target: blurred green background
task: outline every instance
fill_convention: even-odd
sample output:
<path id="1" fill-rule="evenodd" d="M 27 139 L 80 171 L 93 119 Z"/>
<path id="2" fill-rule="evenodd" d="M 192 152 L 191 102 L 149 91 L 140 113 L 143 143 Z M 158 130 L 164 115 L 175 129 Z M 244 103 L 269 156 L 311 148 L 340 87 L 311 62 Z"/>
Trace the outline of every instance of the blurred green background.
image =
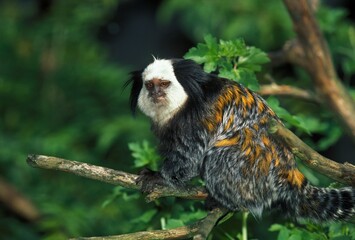
<path id="1" fill-rule="evenodd" d="M 0 239 L 64 239 L 81 236 L 102 236 L 178 225 L 202 216 L 202 203 L 170 198 L 147 204 L 138 193 L 65 173 L 31 168 L 26 163 L 26 156 L 31 153 L 55 156 L 131 172 L 138 172 L 137 156 L 141 158 L 158 159 L 154 150 L 155 139 L 150 132 L 148 119 L 140 115 L 136 119 L 131 116 L 128 105 L 128 91 L 123 91 L 122 86 L 129 77 L 129 72 L 143 67 L 152 61 L 152 55 L 162 58 L 182 57 L 208 34 L 227 40 L 242 37 L 246 42 L 267 52 L 280 49 L 287 40 L 294 37 L 290 20 L 282 1 L 272 0 L 229 0 L 217 1 L 199 0 L 195 1 L 183 0 L 149 1 L 139 0 L 125 1 L 103 0 L 99 1 L 45 0 L 0 0 L 0 183 L 4 183 L 0 188 Z M 326 1 L 318 13 L 318 18 L 329 43 L 339 74 L 350 91 L 355 71 L 355 37 L 353 1 L 334 1 Z M 294 114 L 298 114 L 309 127 L 312 136 L 296 130 L 310 145 L 332 159 L 351 162 L 355 152 L 353 144 L 344 134 L 331 113 L 324 109 L 287 100 L 282 104 Z M 302 70 L 286 64 L 270 71 L 277 80 L 311 89 L 312 85 L 307 76 Z M 280 214 L 272 213 L 257 222 L 250 217 L 249 234 L 253 239 L 274 239 L 278 234 L 268 231 L 271 224 L 286 221 Z M 240 233 L 240 215 L 214 229 L 214 239 L 233 239 Z M 11 189 L 13 199 L 26 199 L 31 202 L 34 213 L 25 215 L 26 207 L 18 211 L 2 195 Z M 316 183 L 326 185 L 329 181 L 313 173 L 307 173 Z"/>

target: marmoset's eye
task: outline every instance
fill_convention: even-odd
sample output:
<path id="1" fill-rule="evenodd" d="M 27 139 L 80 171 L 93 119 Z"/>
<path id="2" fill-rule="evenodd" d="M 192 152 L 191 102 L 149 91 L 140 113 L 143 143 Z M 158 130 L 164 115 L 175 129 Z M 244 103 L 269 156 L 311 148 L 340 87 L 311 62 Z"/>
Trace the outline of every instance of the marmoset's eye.
<path id="1" fill-rule="evenodd" d="M 169 81 L 161 81 L 160 83 L 160 87 L 165 88 L 166 88 L 172 83 Z"/>
<path id="2" fill-rule="evenodd" d="M 146 81 L 145 86 L 148 90 L 153 88 L 154 86 L 154 84 L 150 81 L 148 82 L 147 83 Z"/>

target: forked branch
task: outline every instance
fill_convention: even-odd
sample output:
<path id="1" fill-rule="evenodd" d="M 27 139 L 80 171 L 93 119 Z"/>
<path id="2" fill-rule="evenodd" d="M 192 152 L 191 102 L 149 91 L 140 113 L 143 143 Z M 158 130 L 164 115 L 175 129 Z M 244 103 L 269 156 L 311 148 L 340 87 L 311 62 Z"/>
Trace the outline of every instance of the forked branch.
<path id="1" fill-rule="evenodd" d="M 283 0 L 293 22 L 294 29 L 297 35 L 297 41 L 294 41 L 290 52 L 296 54 L 287 54 L 287 60 L 292 60 L 292 62 L 300 65 L 308 71 L 314 83 L 315 88 L 325 104 L 327 104 L 336 115 L 344 127 L 347 133 L 353 140 L 355 143 L 355 104 L 349 93 L 339 80 L 326 42 L 320 30 L 314 15 L 314 6 L 311 5 L 310 0 Z"/>
<path id="2" fill-rule="evenodd" d="M 136 184 L 137 175 L 102 167 L 80 162 L 67 160 L 59 158 L 41 155 L 29 155 L 26 162 L 32 167 L 56 170 L 68 172 L 73 174 L 92 179 L 128 188 L 140 190 L 141 186 Z M 80 238 L 78 239 L 180 239 L 193 237 L 195 239 L 206 239 L 208 235 L 216 223 L 223 215 L 227 213 L 227 209 L 216 208 L 208 213 L 206 217 L 192 224 L 174 229 L 160 230 L 146 231 L 127 234 L 113 236 Z M 152 193 L 145 198 L 149 201 L 151 201 L 160 197 L 172 196 L 198 200 L 202 200 L 207 197 L 207 193 L 203 187 L 190 187 L 174 189 L 163 186 L 157 186 Z"/>

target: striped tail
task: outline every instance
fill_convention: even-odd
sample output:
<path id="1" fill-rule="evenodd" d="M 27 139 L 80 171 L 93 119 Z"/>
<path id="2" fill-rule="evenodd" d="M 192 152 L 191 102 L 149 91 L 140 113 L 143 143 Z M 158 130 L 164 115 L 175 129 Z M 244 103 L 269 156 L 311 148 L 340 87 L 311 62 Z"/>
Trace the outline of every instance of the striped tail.
<path id="1" fill-rule="evenodd" d="M 318 188 L 307 184 L 300 193 L 298 197 L 299 201 L 295 204 L 289 207 L 293 208 L 298 218 L 310 219 L 321 222 L 326 221 L 343 221 L 350 220 L 354 216 L 355 212 L 355 188 L 350 187 L 346 187 L 338 189 L 322 188 Z"/>

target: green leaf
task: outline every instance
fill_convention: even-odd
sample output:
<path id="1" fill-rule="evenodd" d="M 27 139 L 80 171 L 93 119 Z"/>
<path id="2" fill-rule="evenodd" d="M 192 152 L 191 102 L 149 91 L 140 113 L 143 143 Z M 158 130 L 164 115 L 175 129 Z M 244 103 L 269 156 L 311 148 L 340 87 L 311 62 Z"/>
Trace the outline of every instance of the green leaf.
<path id="1" fill-rule="evenodd" d="M 217 64 L 214 62 L 206 62 L 204 66 L 204 70 L 209 73 L 215 71 L 217 68 Z"/>
<path id="2" fill-rule="evenodd" d="M 303 121 L 303 119 L 296 116 L 291 115 L 287 110 L 280 106 L 280 102 L 279 101 L 276 97 L 272 96 L 266 99 L 266 100 L 270 108 L 271 107 L 273 109 L 277 116 L 284 120 L 291 125 L 308 134 L 310 134 L 310 132 L 306 125 Z"/>
<path id="3" fill-rule="evenodd" d="M 338 139 L 342 136 L 343 132 L 341 128 L 337 126 L 332 126 L 326 133 L 326 137 L 322 138 L 318 143 L 318 148 L 322 150 L 326 149 L 330 146 L 334 144 L 334 143 L 338 141 Z"/>
<path id="4" fill-rule="evenodd" d="M 239 77 L 234 70 L 233 67 L 232 63 L 223 61 L 225 62 L 219 62 L 220 69 L 219 70 L 219 76 L 222 77 L 232 80 L 238 80 L 238 76 Z"/>
<path id="5" fill-rule="evenodd" d="M 353 224 L 339 223 L 334 223 L 329 226 L 329 236 L 331 240 L 347 240 L 354 239 L 355 227 Z"/>
<path id="6" fill-rule="evenodd" d="M 288 228 L 285 227 L 281 228 L 281 229 L 277 238 L 277 240 L 288 240 L 290 235 L 290 230 Z"/>
<path id="7" fill-rule="evenodd" d="M 260 89 L 259 84 L 254 73 L 248 69 L 246 68 L 238 68 L 240 69 L 236 70 L 236 74 L 238 75 L 239 82 L 250 89 L 254 91 L 256 91 Z"/>
<path id="8" fill-rule="evenodd" d="M 160 159 L 160 157 L 157 152 L 156 149 L 150 146 L 149 142 L 144 140 L 143 142 L 139 143 L 129 143 L 128 146 L 129 148 L 132 152 L 132 156 L 134 159 L 134 167 L 138 167 L 137 168 L 141 167 L 148 166 L 154 170 L 156 170 Z"/>
<path id="9" fill-rule="evenodd" d="M 338 236 L 336 237 L 330 238 L 330 240 L 352 240 L 354 239 L 349 236 Z"/>
<path id="10" fill-rule="evenodd" d="M 156 215 L 157 211 L 156 209 L 150 209 L 152 210 L 148 210 L 142 215 L 137 218 L 134 219 L 129 222 L 133 223 L 149 223 L 155 215 Z"/>
<path id="11" fill-rule="evenodd" d="M 167 229 L 170 229 L 179 227 L 184 226 L 184 222 L 182 220 L 178 219 L 168 219 L 166 226 Z"/>
<path id="12" fill-rule="evenodd" d="M 256 72 L 261 70 L 261 65 L 266 63 L 270 61 L 266 53 L 254 47 L 248 47 L 245 55 L 240 57 L 238 63 L 239 66 L 242 67 L 248 68 L 250 70 Z"/>
<path id="13" fill-rule="evenodd" d="M 112 194 L 108 196 L 106 200 L 102 203 L 101 207 L 104 208 L 106 207 L 113 202 L 118 198 L 121 198 L 127 202 L 131 201 L 133 199 L 137 199 L 141 196 L 135 191 L 133 191 L 130 189 L 124 188 L 120 186 L 117 186 L 113 188 L 113 190 Z"/>
<path id="14" fill-rule="evenodd" d="M 284 229 L 284 226 L 280 224 L 272 224 L 269 229 L 269 231 L 273 232 L 278 231 L 280 231 L 283 227 Z"/>
<path id="15" fill-rule="evenodd" d="M 219 55 L 222 56 L 223 56 L 229 59 L 233 59 L 234 58 L 243 56 L 247 54 L 247 48 L 243 40 L 241 39 L 235 39 L 237 40 L 230 41 L 226 41 L 220 40 L 219 47 Z"/>
<path id="16" fill-rule="evenodd" d="M 206 62 L 206 56 L 208 52 L 208 47 L 202 44 L 198 44 L 198 46 L 190 49 L 185 55 L 184 57 L 187 59 L 189 59 L 193 60 L 198 63 L 201 64 L 205 62 Z"/>
<path id="17" fill-rule="evenodd" d="M 183 222 L 186 223 L 193 221 L 197 221 L 196 220 L 204 218 L 207 214 L 206 212 L 201 210 L 197 210 L 197 211 L 190 212 L 186 212 L 179 215 L 181 216 L 179 216 L 182 220 L 183 218 Z"/>
<path id="18" fill-rule="evenodd" d="M 302 240 L 302 236 L 297 234 L 294 234 L 294 233 L 287 239 L 290 240 Z"/>
<path id="19" fill-rule="evenodd" d="M 234 213 L 235 212 L 230 212 L 223 217 L 223 218 L 218 221 L 218 225 L 219 225 L 227 221 L 232 217 L 233 217 Z"/>
<path id="20" fill-rule="evenodd" d="M 218 45 L 217 40 L 216 38 L 209 34 L 204 37 L 204 41 L 205 41 L 208 48 L 209 49 L 218 49 Z"/>

